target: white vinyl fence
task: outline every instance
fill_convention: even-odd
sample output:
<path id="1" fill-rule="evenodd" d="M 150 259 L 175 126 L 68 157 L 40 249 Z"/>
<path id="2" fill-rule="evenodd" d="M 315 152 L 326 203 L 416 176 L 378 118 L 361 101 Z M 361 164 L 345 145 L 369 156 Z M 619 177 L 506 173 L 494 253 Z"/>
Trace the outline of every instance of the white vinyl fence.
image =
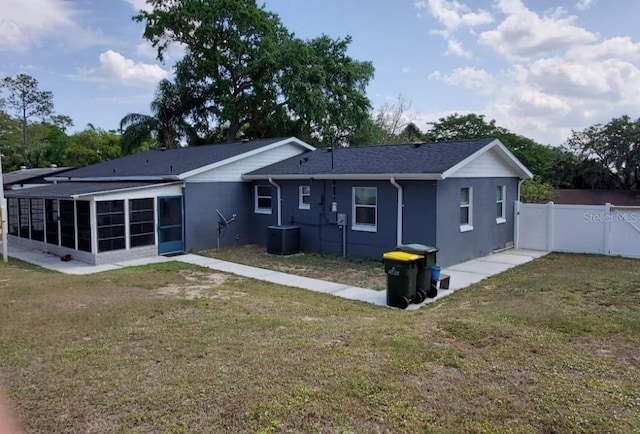
<path id="1" fill-rule="evenodd" d="M 609 204 L 602 206 L 578 205 L 558 205 L 551 202 L 547 204 L 526 204 L 516 202 L 516 228 L 515 241 L 516 247 L 526 249 L 578 253 L 588 253 L 640 258 L 640 207 L 620 207 Z"/>

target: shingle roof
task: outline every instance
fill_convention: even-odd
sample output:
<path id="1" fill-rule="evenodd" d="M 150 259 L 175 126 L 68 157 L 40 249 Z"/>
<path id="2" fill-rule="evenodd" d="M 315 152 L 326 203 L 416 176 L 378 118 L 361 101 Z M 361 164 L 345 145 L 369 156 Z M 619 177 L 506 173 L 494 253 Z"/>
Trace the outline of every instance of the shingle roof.
<path id="1" fill-rule="evenodd" d="M 39 178 L 47 176 L 54 176 L 73 169 L 72 167 L 52 167 L 50 168 L 34 168 L 22 169 L 5 173 L 2 176 L 4 185 L 9 185 L 22 183 Z"/>
<path id="2" fill-rule="evenodd" d="M 160 150 L 156 149 L 138 153 L 67 172 L 62 176 L 73 179 L 82 178 L 136 178 L 141 180 L 148 179 L 166 179 L 218 162 L 285 140 L 287 138 L 275 138 L 241 142 L 227 144 L 209 145 Z"/>
<path id="3" fill-rule="evenodd" d="M 60 183 L 37 187 L 5 191 L 5 197 L 40 198 L 70 198 L 77 195 L 85 195 L 93 193 L 104 193 L 112 191 L 118 191 L 137 188 L 146 187 L 154 185 L 162 185 L 162 183 L 154 182 L 62 182 Z"/>
<path id="4" fill-rule="evenodd" d="M 478 139 L 461 141 L 360 147 L 337 148 L 332 151 L 327 149 L 321 149 L 309 152 L 257 170 L 247 174 L 247 178 L 271 176 L 296 175 L 367 175 L 400 174 L 441 174 L 494 141 L 496 139 Z"/>

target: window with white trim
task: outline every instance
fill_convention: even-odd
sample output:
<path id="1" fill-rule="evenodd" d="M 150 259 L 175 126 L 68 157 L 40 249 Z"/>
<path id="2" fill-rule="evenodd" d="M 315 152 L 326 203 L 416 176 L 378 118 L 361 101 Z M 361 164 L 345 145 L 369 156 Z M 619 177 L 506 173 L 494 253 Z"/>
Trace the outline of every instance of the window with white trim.
<path id="1" fill-rule="evenodd" d="M 377 187 L 353 187 L 353 230 L 374 232 L 377 231 Z"/>
<path id="2" fill-rule="evenodd" d="M 272 190 L 270 185 L 255 185 L 255 213 L 264 214 L 272 214 Z"/>
<path id="3" fill-rule="evenodd" d="M 311 201 L 310 200 L 310 186 L 308 185 L 302 185 L 300 186 L 299 187 L 299 209 L 310 209 L 310 205 Z"/>
<path id="4" fill-rule="evenodd" d="M 473 230 L 473 189 L 470 187 L 464 187 L 460 189 L 460 228 L 461 232 Z"/>
<path id="5" fill-rule="evenodd" d="M 501 185 L 496 187 L 496 223 L 506 223 L 506 185 Z"/>

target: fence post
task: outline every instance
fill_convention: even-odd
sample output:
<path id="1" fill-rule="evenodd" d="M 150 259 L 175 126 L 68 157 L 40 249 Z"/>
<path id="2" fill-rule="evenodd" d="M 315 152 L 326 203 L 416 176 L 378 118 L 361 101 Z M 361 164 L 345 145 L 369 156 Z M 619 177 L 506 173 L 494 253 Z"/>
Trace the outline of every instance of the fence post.
<path id="1" fill-rule="evenodd" d="M 520 241 L 519 243 L 520 237 L 520 201 L 516 200 L 515 202 L 514 200 L 514 240 L 515 248 L 519 250 Z"/>
<path id="2" fill-rule="evenodd" d="M 554 220 L 553 216 L 554 212 L 554 202 L 551 201 L 547 203 L 547 251 L 553 251 L 554 245 L 554 223 L 553 225 Z"/>
<path id="3" fill-rule="evenodd" d="M 603 228 L 604 234 L 604 255 L 611 255 L 610 236 L 611 222 L 612 218 L 611 211 L 611 203 L 606 203 L 604 209 Z"/>

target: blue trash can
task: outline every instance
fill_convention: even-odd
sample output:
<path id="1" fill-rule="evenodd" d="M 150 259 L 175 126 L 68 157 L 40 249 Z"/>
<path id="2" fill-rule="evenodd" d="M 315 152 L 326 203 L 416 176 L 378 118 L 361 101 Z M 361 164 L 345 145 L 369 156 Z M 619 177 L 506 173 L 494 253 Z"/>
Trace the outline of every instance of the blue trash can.
<path id="1" fill-rule="evenodd" d="M 437 265 L 433 265 L 431 268 L 431 279 L 432 281 L 436 281 L 439 279 L 441 270 L 441 267 Z"/>

